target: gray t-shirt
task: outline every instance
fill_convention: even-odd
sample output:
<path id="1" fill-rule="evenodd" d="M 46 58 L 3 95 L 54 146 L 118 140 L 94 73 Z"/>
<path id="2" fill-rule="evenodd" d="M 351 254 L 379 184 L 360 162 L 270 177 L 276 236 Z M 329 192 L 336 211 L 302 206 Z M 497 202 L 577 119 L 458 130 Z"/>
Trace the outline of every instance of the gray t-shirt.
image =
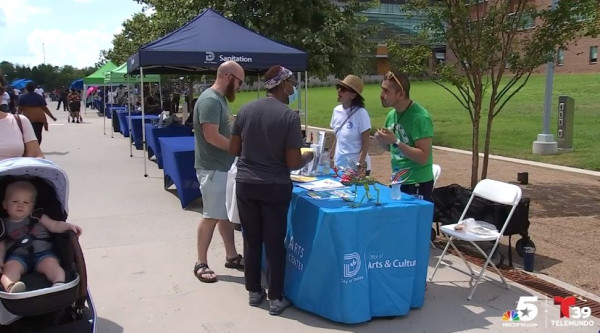
<path id="1" fill-rule="evenodd" d="M 195 168 L 205 170 L 216 170 L 225 172 L 229 170 L 234 160 L 234 156 L 230 155 L 227 150 L 223 150 L 207 142 L 204 136 L 201 125 L 204 123 L 210 123 L 217 124 L 219 133 L 229 139 L 231 130 L 230 125 L 233 118 L 230 112 L 227 102 L 224 97 L 214 90 L 209 88 L 204 91 L 198 99 L 194 107 L 193 122 L 195 137 Z"/>
<path id="2" fill-rule="evenodd" d="M 241 155 L 238 161 L 236 181 L 244 183 L 268 183 L 285 184 L 290 183 L 290 171 L 286 164 L 286 149 L 300 149 L 303 145 L 303 141 L 299 116 L 286 105 L 276 99 L 267 97 L 249 103 L 243 106 L 237 116 L 232 129 L 232 134 L 241 136 L 242 146 Z"/>
<path id="3" fill-rule="evenodd" d="M 5 224 L 4 225 L 7 237 L 5 246 L 7 250 L 18 240 L 26 236 L 31 235 L 43 239 L 49 239 L 50 235 L 47 229 L 40 222 L 34 223 L 30 234 L 28 228 L 30 221 L 30 217 L 18 222 L 12 222 L 0 219 L 0 222 Z M 34 253 L 38 253 L 52 249 L 52 243 L 44 240 L 34 240 L 32 241 Z M 22 256 L 28 255 L 27 249 L 21 247 L 17 247 L 12 254 Z"/>

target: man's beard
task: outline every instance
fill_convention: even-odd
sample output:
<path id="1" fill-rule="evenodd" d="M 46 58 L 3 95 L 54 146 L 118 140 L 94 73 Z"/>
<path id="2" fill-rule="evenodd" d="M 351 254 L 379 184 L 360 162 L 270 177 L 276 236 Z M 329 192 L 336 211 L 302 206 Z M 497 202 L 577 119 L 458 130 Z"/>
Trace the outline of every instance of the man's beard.
<path id="1" fill-rule="evenodd" d="M 235 83 L 233 80 L 228 82 L 225 92 L 225 96 L 228 101 L 230 102 L 234 102 L 235 100 L 236 94 L 235 87 Z"/>

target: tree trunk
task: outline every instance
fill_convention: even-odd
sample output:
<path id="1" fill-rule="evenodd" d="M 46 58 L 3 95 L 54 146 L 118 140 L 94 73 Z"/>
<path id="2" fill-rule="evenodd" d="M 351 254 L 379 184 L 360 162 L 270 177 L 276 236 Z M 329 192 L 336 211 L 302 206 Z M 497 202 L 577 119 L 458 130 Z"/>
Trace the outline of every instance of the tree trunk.
<path id="1" fill-rule="evenodd" d="M 471 188 L 475 187 L 478 181 L 478 176 L 479 158 L 478 154 L 479 140 L 479 126 L 480 124 L 479 117 L 475 117 L 473 122 L 472 144 L 472 163 L 471 184 Z"/>
<path id="2" fill-rule="evenodd" d="M 482 168 L 481 179 L 486 179 L 487 175 L 489 159 L 489 154 L 491 139 L 493 119 L 494 109 L 495 111 L 495 105 L 493 100 L 495 96 L 492 96 L 492 100 L 490 101 L 487 121 L 486 130 L 486 134 L 484 146 L 484 155 Z"/>

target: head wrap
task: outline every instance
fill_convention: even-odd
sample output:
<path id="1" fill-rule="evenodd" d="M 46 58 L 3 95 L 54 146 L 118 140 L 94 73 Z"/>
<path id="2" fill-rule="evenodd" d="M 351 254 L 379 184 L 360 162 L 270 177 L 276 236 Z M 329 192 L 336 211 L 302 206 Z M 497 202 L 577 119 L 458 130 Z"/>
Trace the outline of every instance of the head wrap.
<path id="1" fill-rule="evenodd" d="M 289 78 L 293 75 L 293 73 L 282 65 L 280 70 L 276 76 L 264 82 L 264 85 L 267 90 L 272 89 L 277 86 L 281 84 L 284 81 Z"/>

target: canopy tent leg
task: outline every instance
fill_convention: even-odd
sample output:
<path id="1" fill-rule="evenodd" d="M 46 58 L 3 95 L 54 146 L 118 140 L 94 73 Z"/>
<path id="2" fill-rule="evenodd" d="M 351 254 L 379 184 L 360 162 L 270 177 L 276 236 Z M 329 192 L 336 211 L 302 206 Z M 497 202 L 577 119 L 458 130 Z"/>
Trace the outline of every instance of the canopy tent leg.
<path id="1" fill-rule="evenodd" d="M 162 111 L 163 101 L 162 88 L 161 84 L 161 80 L 159 78 L 158 86 L 159 84 L 159 93 L 160 105 Z"/>
<path id="2" fill-rule="evenodd" d="M 107 93 L 106 86 L 104 86 L 104 94 L 103 113 L 103 127 L 104 135 L 106 135 L 106 128 L 105 130 L 106 124 L 106 119 L 107 105 L 106 100 L 107 102 Z M 108 86 L 111 88 L 113 87 Z"/>
<path id="3" fill-rule="evenodd" d="M 129 119 L 128 117 L 129 126 L 128 130 L 129 134 L 129 140 L 131 140 L 131 111 L 132 107 L 131 102 L 131 98 L 128 98 L 128 109 Z M 130 151 L 130 157 L 133 157 L 133 148 L 131 143 L 131 141 L 129 145 Z M 128 90 L 132 89 L 131 88 L 129 79 L 129 75 L 127 75 L 127 80 Z M 129 91 L 128 97 L 130 97 L 131 91 Z"/>
<path id="4" fill-rule="evenodd" d="M 141 118 L 142 125 L 142 151 L 143 155 L 144 173 L 144 177 L 148 177 L 147 170 L 146 162 L 145 139 L 145 110 L 144 89 L 144 82 L 143 80 L 144 76 L 143 71 L 143 67 L 140 67 L 140 71 L 141 93 L 141 97 L 142 119 Z"/>
<path id="5" fill-rule="evenodd" d="M 85 83 L 83 86 L 84 102 L 84 114 L 87 115 L 87 100 L 88 96 L 87 91 L 87 86 Z"/>
<path id="6" fill-rule="evenodd" d="M 305 127 L 305 131 L 307 131 L 307 124 L 308 124 L 307 120 L 307 116 L 308 112 L 307 113 L 308 99 L 308 73 L 309 72 L 305 71 L 305 80 L 304 84 L 305 88 L 305 98 L 304 109 Z"/>
<path id="7" fill-rule="evenodd" d="M 113 122 L 115 121 L 112 117 L 113 117 L 112 112 L 112 110 L 111 109 L 111 138 L 114 138 L 114 127 Z M 112 86 L 112 73 L 110 76 L 109 84 Z M 111 72 L 109 71 L 108 73 L 110 74 Z M 106 114 L 105 117 L 106 119 Z"/>
<path id="8" fill-rule="evenodd" d="M 261 74 L 257 73 L 257 99 L 260 99 L 260 75 Z"/>

